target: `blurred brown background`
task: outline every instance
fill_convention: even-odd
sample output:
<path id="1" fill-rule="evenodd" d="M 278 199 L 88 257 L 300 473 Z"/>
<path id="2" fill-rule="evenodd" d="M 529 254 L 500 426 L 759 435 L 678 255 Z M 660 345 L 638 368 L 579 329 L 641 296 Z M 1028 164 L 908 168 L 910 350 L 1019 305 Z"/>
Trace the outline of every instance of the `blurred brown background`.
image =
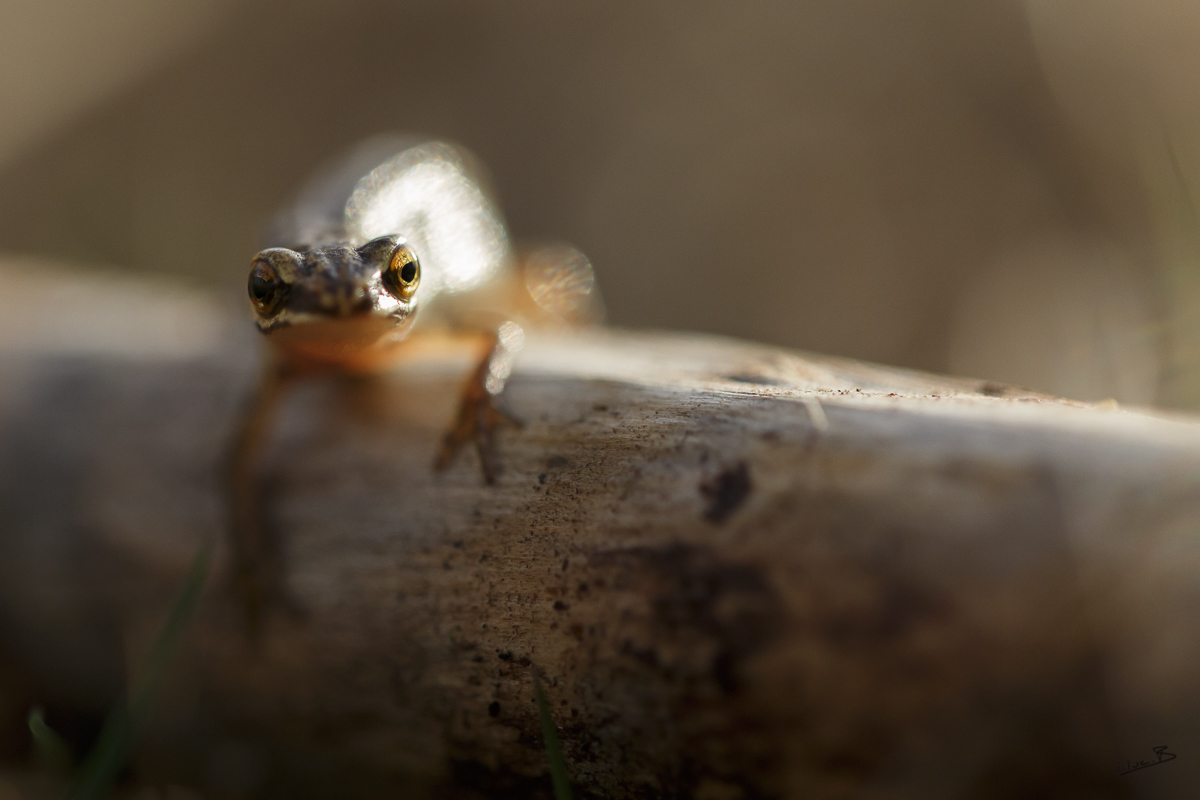
<path id="1" fill-rule="evenodd" d="M 891 1 L 510 3 L 409 1 L 115 0 L 104 4 L 43 0 L 0 6 L 0 250 L 170 274 L 238 296 L 259 229 L 313 166 L 361 138 L 385 130 L 422 132 L 461 141 L 488 163 L 516 237 L 570 239 L 593 258 L 615 325 L 707 330 L 859 358 L 1010 382 L 1076 397 L 1181 407 L 1200 406 L 1200 277 L 1193 196 L 1200 167 L 1200 6 L 1180 0 Z"/>

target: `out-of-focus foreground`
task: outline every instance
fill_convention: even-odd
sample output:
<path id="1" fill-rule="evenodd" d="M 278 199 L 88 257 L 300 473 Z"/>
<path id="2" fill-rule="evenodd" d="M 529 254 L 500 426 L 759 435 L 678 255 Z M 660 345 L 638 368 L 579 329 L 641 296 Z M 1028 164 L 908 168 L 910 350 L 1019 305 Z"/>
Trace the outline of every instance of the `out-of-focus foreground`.
<path id="1" fill-rule="evenodd" d="M 1145 3 L 1006 1 L 964 4 L 935 0 L 876 3 L 513 4 L 190 0 L 169 5 L 123 0 L 100 10 L 65 2 L 9 4 L 1 11 L 0 248 L 174 274 L 219 286 L 234 298 L 259 229 L 310 168 L 356 140 L 383 130 L 417 131 L 457 139 L 484 157 L 517 237 L 570 239 L 592 257 L 616 325 L 707 330 L 836 354 L 1015 383 L 1076 398 L 1194 407 L 1200 404 L 1200 285 L 1194 192 L 1200 163 L 1193 84 L 1200 72 L 1200 10 L 1180 0 Z"/>

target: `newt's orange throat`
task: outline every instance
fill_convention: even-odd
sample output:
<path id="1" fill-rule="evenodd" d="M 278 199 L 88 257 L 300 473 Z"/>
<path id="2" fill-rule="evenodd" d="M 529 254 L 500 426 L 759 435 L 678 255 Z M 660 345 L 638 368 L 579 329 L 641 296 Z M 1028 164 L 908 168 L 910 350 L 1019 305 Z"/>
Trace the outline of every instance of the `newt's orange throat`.
<path id="1" fill-rule="evenodd" d="M 268 340 L 280 356 L 300 367 L 334 367 L 350 372 L 372 372 L 390 364 L 407 337 L 407 326 L 396 326 L 390 319 L 367 315 L 354 317 L 318 320 L 299 325 L 280 328 L 270 333 Z"/>

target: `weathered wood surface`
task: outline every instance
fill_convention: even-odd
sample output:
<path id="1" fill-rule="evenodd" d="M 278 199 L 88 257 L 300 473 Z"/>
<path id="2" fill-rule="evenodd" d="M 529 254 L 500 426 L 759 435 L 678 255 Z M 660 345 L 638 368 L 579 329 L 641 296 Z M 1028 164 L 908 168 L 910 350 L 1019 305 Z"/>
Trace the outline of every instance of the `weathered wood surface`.
<path id="1" fill-rule="evenodd" d="M 313 381 L 289 401 L 265 466 L 271 509 L 285 537 L 287 582 L 305 617 L 275 616 L 258 646 L 247 644 L 219 572 L 209 588 L 133 772 L 142 779 L 197 787 L 211 796 L 544 796 L 549 787 L 530 678 L 543 674 L 578 795 L 602 797 L 825 797 L 1184 796 L 1200 775 L 1200 423 L 700 336 L 605 332 L 533 336 L 517 364 L 507 403 L 527 426 L 499 435 L 504 475 L 486 488 L 471 452 L 440 476 L 429 468 L 469 354 L 432 349 L 379 381 Z M 224 531 L 220 463 L 239 406 L 255 375 L 255 343 L 239 322 L 191 300 L 210 338 L 162 340 L 131 305 L 118 332 L 11 344 L 0 361 L 0 650 L 7 731 L 34 700 L 55 709 L 102 709 L 126 682 L 199 543 Z M 1120 778 L 1119 769 L 1166 743 L 1178 759 Z"/>

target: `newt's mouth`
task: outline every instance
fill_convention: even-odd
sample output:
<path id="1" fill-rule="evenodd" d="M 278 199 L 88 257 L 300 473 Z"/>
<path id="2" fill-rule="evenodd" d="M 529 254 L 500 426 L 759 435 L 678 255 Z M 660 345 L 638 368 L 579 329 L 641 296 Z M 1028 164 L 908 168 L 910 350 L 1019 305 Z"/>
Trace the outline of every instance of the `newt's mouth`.
<path id="1" fill-rule="evenodd" d="M 259 315 L 257 325 L 262 332 L 274 337 L 286 330 L 311 329 L 308 334 L 295 334 L 299 336 L 331 337 L 337 339 L 355 335 L 351 332 L 378 329 L 385 332 L 404 325 L 406 319 L 411 317 L 415 311 L 415 303 L 404 303 L 374 287 L 354 292 L 314 292 L 296 287 L 289 296 L 283 308 L 271 316 Z"/>

